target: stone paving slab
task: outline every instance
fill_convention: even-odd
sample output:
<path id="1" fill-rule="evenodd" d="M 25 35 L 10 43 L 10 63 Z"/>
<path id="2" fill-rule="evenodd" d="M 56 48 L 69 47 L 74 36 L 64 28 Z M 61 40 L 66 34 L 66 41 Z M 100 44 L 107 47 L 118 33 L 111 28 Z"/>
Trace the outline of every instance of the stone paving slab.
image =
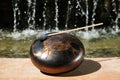
<path id="1" fill-rule="evenodd" d="M 85 58 L 84 62 L 76 69 L 70 72 L 62 74 L 58 76 L 53 76 L 41 73 L 38 69 L 34 66 L 29 58 L 0 58 L 0 80 L 120 80 L 120 57 L 116 57 L 112 58 Z"/>

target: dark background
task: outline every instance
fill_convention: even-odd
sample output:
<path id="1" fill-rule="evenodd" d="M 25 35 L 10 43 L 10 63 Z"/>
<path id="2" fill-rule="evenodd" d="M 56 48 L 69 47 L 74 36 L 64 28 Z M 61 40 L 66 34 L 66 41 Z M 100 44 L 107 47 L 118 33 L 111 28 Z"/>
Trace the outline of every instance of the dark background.
<path id="1" fill-rule="evenodd" d="M 36 10 L 35 17 L 35 28 L 38 29 L 43 29 L 44 26 L 45 28 L 46 29 L 54 29 L 56 25 L 54 24 L 56 23 L 54 19 L 55 19 L 55 0 L 36 0 L 36 5 L 35 12 Z M 115 0 L 115 2 L 116 6 L 113 6 L 112 0 L 98 0 L 98 4 L 97 7 L 95 11 L 96 15 L 94 16 L 95 20 L 94 24 L 95 23 L 102 22 L 104 23 L 104 27 L 111 27 L 115 24 L 115 20 L 117 16 L 118 13 L 120 13 L 119 8 L 120 2 L 119 0 Z M 14 22 L 14 10 L 13 12 L 15 1 L 18 1 L 18 0 L 0 0 L 0 29 L 7 30 L 13 30 Z M 71 13 L 69 14 L 69 18 L 67 27 L 70 28 L 70 29 L 75 27 L 75 23 L 76 24 L 78 28 L 80 26 L 85 26 L 86 24 L 86 17 L 85 15 L 81 15 L 75 16 L 76 13 L 80 13 L 76 7 L 77 4 L 77 0 L 73 0 L 69 0 L 71 3 L 70 5 L 71 9 Z M 19 0 L 19 1 L 18 4 L 19 9 L 20 13 L 19 18 L 20 16 L 19 20 L 17 17 L 17 22 L 19 22 L 19 25 L 17 25 L 17 29 L 23 30 L 29 27 L 29 23 L 27 21 L 29 17 L 28 13 L 25 13 L 23 12 L 28 10 L 28 1 L 26 0 Z M 62 0 L 58 0 L 57 5 L 58 3 L 58 16 L 59 14 L 58 21 L 58 28 L 61 29 L 65 29 L 66 20 L 67 16 L 67 12 L 68 0 Z M 87 0 L 89 1 L 88 4 L 89 13 L 88 20 L 89 18 L 88 23 L 87 25 L 91 24 L 93 12 L 92 13 L 93 7 L 93 0 Z M 86 12 L 86 7 L 85 0 L 79 0 L 78 1 L 80 1 L 80 5 L 81 5 L 84 12 Z M 47 25 L 43 26 L 44 20 L 43 15 L 43 11 L 45 11 L 46 19 L 46 24 Z M 120 25 L 120 19 L 118 19 L 117 24 L 119 27 Z M 44 8 L 44 4 L 46 1 L 46 11 Z M 114 8 L 116 8 L 116 11 L 113 11 Z M 18 14 L 15 15 L 18 16 Z"/>

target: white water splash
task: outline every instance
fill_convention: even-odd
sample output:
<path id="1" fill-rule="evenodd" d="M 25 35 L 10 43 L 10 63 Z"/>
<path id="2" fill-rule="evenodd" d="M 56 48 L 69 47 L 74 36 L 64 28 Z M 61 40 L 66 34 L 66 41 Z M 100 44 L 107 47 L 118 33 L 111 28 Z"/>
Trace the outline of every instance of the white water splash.
<path id="1" fill-rule="evenodd" d="M 24 30 L 20 32 L 19 31 L 13 32 L 10 34 L 6 34 L 6 37 L 9 37 L 15 40 L 26 40 L 26 39 L 31 37 L 37 34 L 38 32 L 38 31 L 27 29 L 25 30 Z"/>
<path id="2" fill-rule="evenodd" d="M 17 32 L 8 33 L 7 31 L 7 33 L 1 30 L 0 31 L 0 41 L 1 39 L 10 38 L 16 40 L 29 40 L 33 38 L 34 37 L 35 38 L 42 34 L 51 33 L 52 32 L 56 32 L 56 31 L 57 30 L 48 31 L 50 30 L 44 30 L 46 31 L 40 30 L 33 30 L 28 29 L 24 30 L 20 32 L 16 31 Z M 111 28 L 110 27 L 109 31 L 105 29 L 96 29 L 98 30 L 93 29 L 88 31 L 78 31 L 74 32 L 73 30 L 73 33 L 79 37 L 80 37 L 86 40 L 96 39 L 103 38 L 107 38 L 116 36 L 120 35 L 117 33 L 120 33 L 120 29 L 119 29 L 116 31 L 115 29 Z M 61 31 L 57 31 L 58 32 L 59 32 Z"/>
<path id="3" fill-rule="evenodd" d="M 100 36 L 99 31 L 91 29 L 93 30 L 89 31 L 79 31 L 77 35 L 78 36 L 82 37 L 83 39 L 90 40 L 94 38 L 99 38 Z"/>

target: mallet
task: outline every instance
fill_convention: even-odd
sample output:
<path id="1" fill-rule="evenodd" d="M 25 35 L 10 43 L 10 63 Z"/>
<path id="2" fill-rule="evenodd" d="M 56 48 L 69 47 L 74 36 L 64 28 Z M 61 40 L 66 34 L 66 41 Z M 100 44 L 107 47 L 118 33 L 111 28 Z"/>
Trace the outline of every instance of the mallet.
<path id="1" fill-rule="evenodd" d="M 103 25 L 103 23 L 99 23 L 97 24 L 93 24 L 91 25 L 78 28 L 67 30 L 56 33 L 48 34 L 48 36 L 51 36 L 60 34 L 70 32 L 78 30 L 86 29 L 92 27 L 96 26 Z"/>
<path id="2" fill-rule="evenodd" d="M 82 27 L 73 29 L 63 31 L 55 33 L 47 34 L 42 35 L 44 34 L 42 34 L 37 36 L 37 38 L 40 38 L 44 40 L 45 38 L 56 35 L 64 33 L 66 33 L 78 30 L 87 29 L 92 27 L 97 26 L 103 25 L 103 23 L 96 23 L 98 24 L 94 24 Z"/>

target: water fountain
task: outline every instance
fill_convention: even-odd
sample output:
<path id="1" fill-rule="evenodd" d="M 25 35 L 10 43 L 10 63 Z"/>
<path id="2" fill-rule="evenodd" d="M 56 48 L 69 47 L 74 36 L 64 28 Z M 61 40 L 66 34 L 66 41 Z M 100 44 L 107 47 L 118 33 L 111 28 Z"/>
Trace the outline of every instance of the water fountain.
<path id="1" fill-rule="evenodd" d="M 93 9 L 92 12 L 88 12 L 91 11 L 89 10 L 89 2 L 86 0 L 86 1 L 76 0 L 76 2 L 74 2 L 75 3 L 75 5 L 72 4 L 73 2 L 70 0 L 67 1 L 67 6 L 66 8 L 67 10 L 65 15 L 66 15 L 65 25 L 64 25 L 65 29 L 68 29 L 70 24 L 75 24 L 73 26 L 74 29 L 75 27 L 79 27 L 78 25 L 80 25 L 81 23 L 78 24 L 78 20 L 82 20 L 80 18 L 83 18 L 84 17 L 84 19 L 83 19 L 84 22 L 84 19 L 85 19 L 85 22 L 84 23 L 85 23 L 85 25 L 92 24 L 96 23 L 96 20 L 95 21 L 96 17 L 95 16 L 99 14 L 96 14 L 96 10 L 98 6 L 98 4 L 100 1 L 99 0 L 93 0 L 93 5 L 92 5 L 93 6 Z M 47 0 L 43 2 L 45 4 L 43 5 L 43 9 L 44 9 L 42 13 L 43 16 L 40 17 L 39 20 L 42 22 L 42 19 L 40 18 L 43 17 L 43 22 L 45 22 L 43 24 L 42 30 L 50 29 L 51 30 L 51 28 L 56 30 L 59 31 L 59 26 L 60 26 L 58 23 L 59 23 L 59 14 L 60 12 L 59 12 L 60 6 L 59 6 L 59 3 L 58 0 L 56 0 L 54 1 L 54 5 L 53 8 L 54 8 L 55 12 L 54 12 L 54 20 L 55 22 L 54 23 L 55 26 L 52 26 L 53 24 L 50 20 L 52 20 L 52 19 L 49 19 L 50 17 L 47 17 L 50 16 L 47 14 L 48 13 L 48 7 L 47 6 L 51 3 L 49 2 Z M 36 0 L 31 1 L 31 0 L 27 0 L 28 4 L 27 6 L 28 6 L 28 8 L 27 11 L 24 12 L 26 13 L 28 18 L 27 18 L 27 23 L 29 27 L 28 27 L 29 29 L 32 28 L 32 29 L 35 29 L 35 27 L 37 24 L 35 24 L 35 16 L 37 16 L 35 15 L 35 10 L 36 10 L 35 5 L 36 5 Z M 20 17 L 20 14 L 22 14 L 22 13 L 20 13 L 19 6 L 18 4 L 20 1 L 18 0 L 18 1 L 14 2 L 14 8 L 13 9 L 14 10 L 14 30 L 13 30 L 15 32 L 17 28 L 17 27 L 20 23 L 19 20 L 21 17 Z M 119 19 L 119 11 L 118 11 L 119 9 L 117 10 L 116 8 L 117 6 L 116 6 L 116 2 L 114 0 L 112 0 L 112 6 L 113 6 L 113 10 L 112 10 L 115 13 L 115 15 L 117 15 L 116 20 L 112 19 L 112 21 L 114 20 L 114 22 L 116 25 L 117 26 L 118 23 L 118 19 Z M 72 22 L 70 23 L 70 20 L 71 19 L 70 16 L 73 16 L 77 18 L 74 18 L 75 20 L 74 20 L 74 23 L 72 23 Z M 73 9 L 74 9 L 74 11 L 76 11 L 76 13 L 73 14 Z M 90 18 L 92 18 L 92 20 L 89 22 Z M 81 5 L 84 2 L 84 5 Z M 74 9 L 74 6 L 76 6 L 75 9 Z M 52 11 L 49 11 L 50 12 L 53 13 Z M 111 17 L 112 18 L 112 15 L 110 15 Z M 118 27 L 115 28 L 117 29 Z M 93 14 L 91 15 L 91 13 Z M 48 26 L 50 24 L 50 26 Z M 50 27 L 51 25 L 52 27 Z M 54 27 L 54 28 L 52 28 L 52 27 Z M 46 24 L 49 23 L 49 24 Z M 84 7 L 85 6 L 85 8 Z M 101 14 L 103 14 L 101 13 Z M 74 15 L 75 14 L 75 16 Z M 81 17 L 79 18 L 79 17 Z M 49 27 L 47 28 L 47 27 Z M 52 1 L 53 2 L 53 1 Z M 52 7 L 52 6 L 51 6 Z M 72 14 L 71 14 L 72 13 Z M 89 14 L 90 13 L 90 14 Z M 50 23 L 51 22 L 51 23 Z M 82 25 L 83 26 L 83 25 Z"/>

